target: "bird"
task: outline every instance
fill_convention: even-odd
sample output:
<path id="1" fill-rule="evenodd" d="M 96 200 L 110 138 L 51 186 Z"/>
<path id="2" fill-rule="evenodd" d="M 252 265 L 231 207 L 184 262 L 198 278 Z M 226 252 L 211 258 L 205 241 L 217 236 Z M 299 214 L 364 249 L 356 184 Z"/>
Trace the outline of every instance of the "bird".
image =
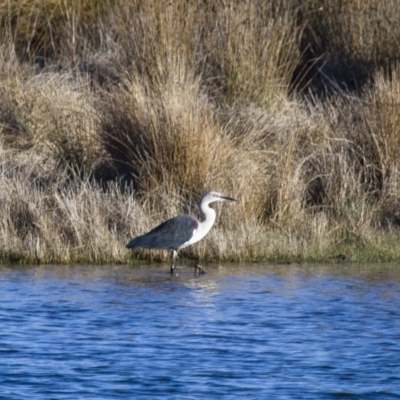
<path id="1" fill-rule="evenodd" d="M 125 245 L 129 249 L 141 248 L 160 249 L 171 250 L 171 264 L 170 273 L 172 276 L 176 267 L 175 263 L 178 253 L 182 249 L 199 241 L 205 237 L 215 223 L 216 217 L 216 211 L 208 205 L 217 201 L 238 201 L 235 199 L 214 191 L 203 193 L 198 205 L 204 220 L 200 221 L 192 215 L 186 214 L 177 216 L 162 223 L 147 233 L 132 239 Z M 200 274 L 205 272 L 201 265 L 195 264 L 195 276 L 198 267 Z"/>

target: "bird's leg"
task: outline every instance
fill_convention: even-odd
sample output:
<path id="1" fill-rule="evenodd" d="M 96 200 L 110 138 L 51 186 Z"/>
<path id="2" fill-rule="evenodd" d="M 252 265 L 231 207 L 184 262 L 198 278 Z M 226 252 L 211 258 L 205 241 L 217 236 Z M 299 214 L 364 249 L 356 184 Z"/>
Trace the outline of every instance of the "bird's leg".
<path id="1" fill-rule="evenodd" d="M 172 250 L 171 253 L 172 259 L 170 271 L 170 274 L 173 275 L 175 267 L 175 261 L 177 256 L 177 252 L 176 250 Z"/>
<path id="2" fill-rule="evenodd" d="M 199 275 L 205 274 L 207 272 L 204 269 L 201 265 L 196 263 L 194 266 L 194 273 L 195 277 L 197 274 L 197 270 Z"/>

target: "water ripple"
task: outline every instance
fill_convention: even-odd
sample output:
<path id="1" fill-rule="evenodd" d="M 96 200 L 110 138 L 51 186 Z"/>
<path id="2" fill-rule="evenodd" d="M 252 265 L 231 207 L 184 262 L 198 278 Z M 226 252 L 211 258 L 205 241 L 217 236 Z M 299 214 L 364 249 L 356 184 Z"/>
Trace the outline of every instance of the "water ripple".
<path id="1" fill-rule="evenodd" d="M 304 266 L 246 266 L 207 267 L 208 274 L 196 279 L 187 271 L 172 279 L 160 266 L 139 269 L 125 266 L 93 267 L 62 267 L 0 268 L 0 288 L 3 295 L 0 305 L 0 353 L 2 361 L 2 384 L 0 388 L 0 398 L 9 399 L 87 399 L 147 398 L 180 399 L 240 398 L 253 399 L 400 399 L 400 268 L 392 266 Z"/>

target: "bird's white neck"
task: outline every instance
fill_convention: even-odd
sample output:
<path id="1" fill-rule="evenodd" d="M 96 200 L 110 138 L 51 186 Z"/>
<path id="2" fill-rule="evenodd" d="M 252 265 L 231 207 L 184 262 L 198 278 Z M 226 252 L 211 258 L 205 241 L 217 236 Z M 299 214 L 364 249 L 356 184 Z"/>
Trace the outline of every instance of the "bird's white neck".
<path id="1" fill-rule="evenodd" d="M 214 224 L 216 219 L 216 213 L 214 209 L 210 207 L 209 208 L 209 203 L 201 203 L 199 206 L 203 219 L 200 223 L 201 228 L 199 227 L 202 231 L 202 234 L 204 231 L 204 237 L 209 231 Z"/>
<path id="2" fill-rule="evenodd" d="M 200 202 L 199 206 L 203 219 L 202 221 L 199 221 L 199 225 L 196 232 L 193 236 L 184 246 L 185 247 L 191 244 L 195 243 L 204 238 L 210 230 L 215 222 L 216 218 L 216 213 L 214 209 L 210 208 L 208 203 Z"/>

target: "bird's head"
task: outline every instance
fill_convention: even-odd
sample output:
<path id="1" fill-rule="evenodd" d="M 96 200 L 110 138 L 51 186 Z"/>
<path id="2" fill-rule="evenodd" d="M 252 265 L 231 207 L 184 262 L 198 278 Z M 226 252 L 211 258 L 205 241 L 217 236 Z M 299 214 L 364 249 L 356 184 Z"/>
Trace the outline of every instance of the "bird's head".
<path id="1" fill-rule="evenodd" d="M 211 191 L 206 193 L 201 197 L 200 202 L 200 204 L 204 203 L 209 204 L 213 202 L 220 201 L 237 201 L 236 199 L 227 196 L 215 191 Z"/>

